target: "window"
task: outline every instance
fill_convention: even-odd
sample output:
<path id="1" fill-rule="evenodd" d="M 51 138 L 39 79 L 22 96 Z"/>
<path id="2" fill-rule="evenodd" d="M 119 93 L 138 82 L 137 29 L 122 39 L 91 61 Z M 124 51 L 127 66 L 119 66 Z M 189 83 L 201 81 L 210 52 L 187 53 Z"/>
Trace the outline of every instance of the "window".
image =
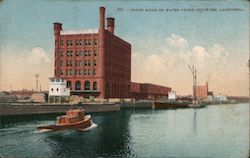
<path id="1" fill-rule="evenodd" d="M 78 75 L 78 70 L 76 68 L 75 73 L 75 75 Z"/>
<path id="2" fill-rule="evenodd" d="M 64 45 L 64 40 L 61 40 L 61 46 Z"/>
<path id="3" fill-rule="evenodd" d="M 64 52 L 62 50 L 61 52 L 61 57 L 65 56 L 64 55 Z"/>
<path id="4" fill-rule="evenodd" d="M 90 89 L 90 82 L 89 81 L 85 81 L 85 90 L 89 91 Z"/>
<path id="5" fill-rule="evenodd" d="M 89 68 L 88 71 L 88 75 L 91 75 L 91 72 Z"/>
<path id="6" fill-rule="evenodd" d="M 55 40 L 55 45 L 57 45 L 57 40 Z"/>
<path id="7" fill-rule="evenodd" d="M 85 56 L 91 56 L 91 51 L 90 50 L 86 50 L 85 52 Z"/>
<path id="8" fill-rule="evenodd" d="M 94 39 L 94 45 L 97 45 L 97 39 Z"/>
<path id="9" fill-rule="evenodd" d="M 70 40 L 70 44 L 72 47 L 73 43 L 73 40 Z"/>
<path id="10" fill-rule="evenodd" d="M 73 51 L 67 51 L 67 55 L 68 57 L 72 57 L 72 55 Z"/>
<path id="11" fill-rule="evenodd" d="M 85 60 L 85 66 L 91 66 L 91 62 L 89 60 Z"/>
<path id="12" fill-rule="evenodd" d="M 70 40 L 67 40 L 67 46 L 71 45 L 70 44 Z"/>
<path id="13" fill-rule="evenodd" d="M 85 45 L 91 45 L 91 40 L 89 39 L 85 39 Z"/>
<path id="14" fill-rule="evenodd" d="M 94 54 L 94 56 L 97 56 L 97 51 L 95 49 Z"/>
<path id="15" fill-rule="evenodd" d="M 81 66 L 82 66 L 82 61 L 80 60 L 78 65 Z"/>
<path id="16" fill-rule="evenodd" d="M 53 91 L 53 88 L 51 88 L 51 91 Z"/>
<path id="17" fill-rule="evenodd" d="M 64 70 L 61 70 L 61 75 L 64 75 Z"/>
<path id="18" fill-rule="evenodd" d="M 76 41 L 76 45 L 79 45 L 79 41 L 77 39 Z"/>
<path id="19" fill-rule="evenodd" d="M 80 68 L 79 73 L 79 75 L 82 75 L 82 70 Z"/>
<path id="20" fill-rule="evenodd" d="M 98 70 L 94 69 L 93 74 L 96 75 L 97 71 Z"/>
<path id="21" fill-rule="evenodd" d="M 84 75 L 87 75 L 88 73 L 87 69 L 84 70 Z"/>
<path id="22" fill-rule="evenodd" d="M 64 61 L 61 61 L 61 66 L 64 66 Z"/>
<path id="23" fill-rule="evenodd" d="M 82 56 L 82 51 L 76 51 L 76 56 Z"/>
<path id="24" fill-rule="evenodd" d="M 93 90 L 96 91 L 97 89 L 97 82 L 94 82 L 93 85 Z"/>
<path id="25" fill-rule="evenodd" d="M 57 92 L 59 91 L 58 87 L 57 90 L 56 88 Z"/>
<path id="26" fill-rule="evenodd" d="M 72 85 L 71 81 L 67 81 L 67 88 L 71 88 L 69 89 L 72 90 Z"/>
<path id="27" fill-rule="evenodd" d="M 67 61 L 67 66 L 72 66 L 72 61 Z"/>
<path id="28" fill-rule="evenodd" d="M 94 60 L 94 66 L 98 65 L 97 64 L 96 60 Z"/>
<path id="29" fill-rule="evenodd" d="M 55 57 L 59 56 L 58 55 L 58 51 L 56 49 L 55 53 Z"/>
<path id="30" fill-rule="evenodd" d="M 81 90 L 81 82 L 80 81 L 76 81 L 75 86 L 75 90 Z"/>
<path id="31" fill-rule="evenodd" d="M 82 40 L 79 40 L 79 45 L 82 45 Z"/>

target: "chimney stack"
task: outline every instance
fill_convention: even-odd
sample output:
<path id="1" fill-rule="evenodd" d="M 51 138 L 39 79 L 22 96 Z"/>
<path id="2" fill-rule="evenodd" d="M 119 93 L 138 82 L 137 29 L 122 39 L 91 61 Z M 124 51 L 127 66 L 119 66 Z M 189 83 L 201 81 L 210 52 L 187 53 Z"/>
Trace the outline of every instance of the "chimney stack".
<path id="1" fill-rule="evenodd" d="M 100 7 L 99 11 L 100 9 L 100 32 L 103 31 L 104 33 L 105 27 L 105 7 Z"/>
<path id="2" fill-rule="evenodd" d="M 98 54 L 99 61 L 97 75 L 98 77 L 102 78 L 98 84 L 99 84 L 99 90 L 103 92 L 103 93 L 100 94 L 100 98 L 105 98 L 105 7 L 101 7 L 99 8 L 100 18 L 100 24 L 99 33 L 98 50 Z"/>
<path id="3" fill-rule="evenodd" d="M 62 30 L 62 24 L 60 23 L 54 23 L 54 35 L 57 36 L 55 35 L 60 35 L 60 31 Z"/>
<path id="4" fill-rule="evenodd" d="M 115 18 L 111 17 L 108 17 L 107 20 L 107 25 L 108 31 L 112 33 L 113 34 L 114 34 L 114 30 L 115 24 L 114 26 Z"/>

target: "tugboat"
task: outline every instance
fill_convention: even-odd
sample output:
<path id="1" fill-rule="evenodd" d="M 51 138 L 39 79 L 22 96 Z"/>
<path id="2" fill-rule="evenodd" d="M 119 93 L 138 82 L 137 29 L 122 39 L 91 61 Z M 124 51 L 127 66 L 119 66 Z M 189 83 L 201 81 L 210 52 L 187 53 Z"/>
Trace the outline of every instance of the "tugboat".
<path id="1" fill-rule="evenodd" d="M 54 131 L 70 129 L 83 130 L 86 128 L 90 127 L 92 124 L 91 116 L 90 115 L 86 115 L 85 117 L 85 110 L 83 109 L 76 109 L 74 110 L 70 110 L 66 111 L 66 115 L 60 116 L 57 117 L 57 119 L 56 124 L 50 125 L 38 126 L 37 128 L 38 130 L 47 131 Z"/>

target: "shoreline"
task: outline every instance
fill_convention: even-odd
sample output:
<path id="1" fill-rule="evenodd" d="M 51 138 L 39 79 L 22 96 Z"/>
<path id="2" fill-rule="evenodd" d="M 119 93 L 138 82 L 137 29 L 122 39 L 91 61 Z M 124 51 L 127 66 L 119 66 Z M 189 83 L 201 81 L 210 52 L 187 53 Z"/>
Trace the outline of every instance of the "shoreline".
<path id="1" fill-rule="evenodd" d="M 32 103 L 34 104 L 24 105 L 1 105 L 0 108 L 0 116 L 4 116 L 21 115 L 43 114 L 58 113 L 66 113 L 64 112 L 70 109 L 75 109 L 82 108 L 86 110 L 86 112 L 103 112 L 120 111 L 120 105 L 118 104 L 95 104 L 91 105 L 89 104 L 87 105 L 83 104 L 79 104 L 73 105 L 67 104 L 57 105 L 59 104 L 54 105 L 50 104 L 36 104 Z"/>

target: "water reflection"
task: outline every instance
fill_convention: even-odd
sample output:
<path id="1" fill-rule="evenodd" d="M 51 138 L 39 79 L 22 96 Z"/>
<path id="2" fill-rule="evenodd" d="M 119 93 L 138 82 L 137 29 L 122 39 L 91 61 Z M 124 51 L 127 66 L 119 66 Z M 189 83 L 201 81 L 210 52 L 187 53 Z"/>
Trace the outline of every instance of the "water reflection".
<path id="1" fill-rule="evenodd" d="M 193 120 L 192 125 L 193 123 L 193 132 L 196 133 L 197 129 L 197 111 L 199 110 L 195 109 L 194 108 Z"/>

